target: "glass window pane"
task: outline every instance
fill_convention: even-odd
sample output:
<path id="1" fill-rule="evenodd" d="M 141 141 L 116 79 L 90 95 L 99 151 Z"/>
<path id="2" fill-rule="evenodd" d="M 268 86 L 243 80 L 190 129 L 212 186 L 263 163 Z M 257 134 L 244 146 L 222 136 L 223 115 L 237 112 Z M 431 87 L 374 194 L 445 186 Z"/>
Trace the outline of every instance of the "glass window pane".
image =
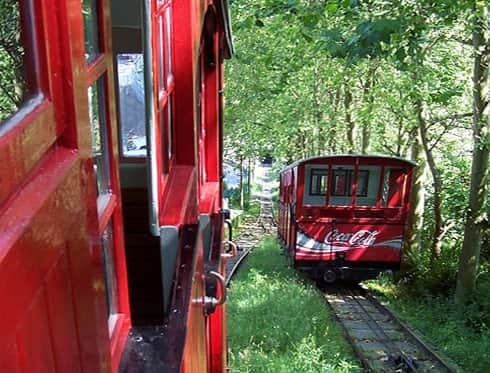
<path id="1" fill-rule="evenodd" d="M 23 102 L 28 98 L 30 91 L 26 78 L 25 53 L 25 49 L 22 43 L 20 5 L 23 3 L 16 0 L 4 0 L 0 2 L 0 122 L 4 120 L 17 111 Z"/>
<path id="2" fill-rule="evenodd" d="M 100 52 L 100 47 L 98 17 L 98 0 L 82 0 L 82 9 L 84 20 L 85 46 L 85 52 L 86 60 L 87 64 L 91 63 L 97 56 Z"/>
<path id="3" fill-rule="evenodd" d="M 164 52 L 166 47 L 166 43 L 164 34 L 164 30 L 163 17 L 158 17 L 158 43 L 157 47 L 158 59 L 157 64 L 158 62 L 159 85 L 159 90 L 161 91 L 165 89 L 166 85 L 165 62 L 165 54 Z"/>
<path id="4" fill-rule="evenodd" d="M 120 121 L 119 119 L 122 153 L 124 157 L 146 157 L 147 151 L 145 117 L 144 69 L 143 54 L 119 54 L 117 58 L 118 81 L 119 87 L 119 101 Z"/>
<path id="5" fill-rule="evenodd" d="M 88 88 L 89 113 L 91 128 L 92 148 L 94 159 L 94 170 L 96 178 L 98 195 L 110 192 L 109 152 L 108 151 L 107 123 L 106 118 L 104 92 L 104 82 L 102 78 Z"/>
<path id="6" fill-rule="evenodd" d="M 172 36 L 171 9 L 169 6 L 166 10 L 165 15 L 165 28 L 166 42 L 167 68 L 167 76 L 173 75 L 172 74 L 173 69 L 172 62 L 172 51 L 171 44 L 172 46 L 171 40 Z"/>
<path id="7" fill-rule="evenodd" d="M 311 172 L 310 194 L 313 195 L 325 195 L 327 183 L 328 174 L 328 170 L 324 170 L 314 169 Z"/>
<path id="8" fill-rule="evenodd" d="M 112 222 L 111 220 L 103 234 L 101 241 L 103 260 L 106 294 L 107 307 L 108 311 L 108 316 L 118 313 L 118 291 L 116 269 L 114 257 L 114 243 Z"/>
<path id="9" fill-rule="evenodd" d="M 359 170 L 358 172 L 357 185 L 357 189 L 356 196 L 359 196 L 366 197 L 367 195 L 368 190 L 369 172 L 368 170 Z"/>
<path id="10" fill-rule="evenodd" d="M 371 207 L 376 206 L 377 202 L 380 185 L 380 181 L 381 167 L 377 166 L 363 166 L 363 168 L 359 169 L 359 173 L 357 183 L 356 206 L 369 206 Z"/>
<path id="11" fill-rule="evenodd" d="M 334 170 L 333 174 L 332 191 L 331 195 L 336 196 L 342 196 L 346 195 L 348 183 L 348 174 L 347 170 Z"/>
<path id="12" fill-rule="evenodd" d="M 169 95 L 168 99 L 167 114 L 167 131 L 168 141 L 167 145 L 168 149 L 168 159 L 171 159 L 173 154 L 173 100 L 173 95 Z"/>
<path id="13" fill-rule="evenodd" d="M 390 169 L 385 171 L 385 176 L 383 184 L 383 192 L 382 201 L 383 207 L 401 207 L 402 205 L 403 188 L 405 177 L 405 172 L 401 169 Z"/>

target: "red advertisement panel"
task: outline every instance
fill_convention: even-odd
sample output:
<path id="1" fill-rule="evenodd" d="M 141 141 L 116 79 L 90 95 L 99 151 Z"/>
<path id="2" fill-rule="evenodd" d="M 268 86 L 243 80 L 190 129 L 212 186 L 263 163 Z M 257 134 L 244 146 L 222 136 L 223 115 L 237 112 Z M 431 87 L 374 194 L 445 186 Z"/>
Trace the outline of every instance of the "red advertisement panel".
<path id="1" fill-rule="evenodd" d="M 366 261 L 389 262 L 396 262 L 400 261 L 403 238 L 403 225 L 330 223 L 326 224 L 318 223 L 298 223 L 298 231 L 296 241 L 296 245 L 295 260 L 333 260 L 342 252 L 346 261 Z"/>

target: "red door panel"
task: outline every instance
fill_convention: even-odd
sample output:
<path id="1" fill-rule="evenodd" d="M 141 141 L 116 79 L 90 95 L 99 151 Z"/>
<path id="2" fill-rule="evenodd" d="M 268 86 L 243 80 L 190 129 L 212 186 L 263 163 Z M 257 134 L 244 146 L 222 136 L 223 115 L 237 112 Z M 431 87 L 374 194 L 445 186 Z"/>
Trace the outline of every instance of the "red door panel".
<path id="1" fill-rule="evenodd" d="M 40 288 L 33 301 L 23 318 L 16 334 L 16 338 L 18 343 L 19 364 L 23 372 L 53 372 L 55 369 L 54 354 L 52 343 L 50 336 L 49 323 L 45 293 L 45 289 Z"/>
<path id="2" fill-rule="evenodd" d="M 54 372 L 53 366 L 68 367 L 70 372 L 78 372 L 81 366 L 93 372 L 100 371 L 101 361 L 108 360 L 100 357 L 108 354 L 108 346 L 102 347 L 94 343 L 99 337 L 98 330 L 102 329 L 107 334 L 103 340 L 108 341 L 106 322 L 100 323 L 96 316 L 96 297 L 104 298 L 94 291 L 91 273 L 95 272 L 90 259 L 88 229 L 84 222 L 87 215 L 83 197 L 78 162 L 74 154 L 66 150 L 61 150 L 48 157 L 27 185 L 3 210 L 0 219 L 0 297 L 8 301 L 8 307 L 2 306 L 0 321 L 0 360 L 7 359 L 11 365 L 13 352 L 18 365 L 30 372 Z M 13 351 L 10 346 L 15 343 L 17 347 Z M 56 159 L 63 162 L 52 162 Z"/>
<path id="3" fill-rule="evenodd" d="M 69 264 L 65 253 L 63 252 L 54 266 L 49 272 L 46 279 L 46 296 L 48 308 L 49 320 L 51 328 L 51 335 L 56 336 L 53 340 L 53 344 L 55 353 L 55 364 L 58 372 L 71 372 L 76 373 L 81 371 L 79 364 L 80 357 L 75 320 L 75 311 L 73 305 L 73 293 L 71 287 L 71 279 L 69 273 Z"/>

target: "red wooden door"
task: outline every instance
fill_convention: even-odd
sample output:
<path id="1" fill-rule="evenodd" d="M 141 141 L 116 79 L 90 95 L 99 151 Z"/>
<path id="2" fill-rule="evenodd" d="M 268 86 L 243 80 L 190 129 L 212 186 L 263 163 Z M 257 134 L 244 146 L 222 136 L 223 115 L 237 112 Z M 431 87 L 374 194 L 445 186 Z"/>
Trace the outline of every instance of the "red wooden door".
<path id="1" fill-rule="evenodd" d="M 0 246 L 0 296 L 2 300 L 0 315 L 0 372 L 96 372 L 115 371 L 129 325 L 117 167 L 117 143 L 115 133 L 115 115 L 108 0 L 47 0 L 41 1 L 22 0 L 11 2 L 9 12 L 0 12 L 16 19 L 13 32 L 17 37 L 17 56 L 12 63 L 18 96 L 5 105 L 6 96 L 1 94 L 2 114 L 0 118 Z M 3 58 L 7 52 L 0 50 Z"/>

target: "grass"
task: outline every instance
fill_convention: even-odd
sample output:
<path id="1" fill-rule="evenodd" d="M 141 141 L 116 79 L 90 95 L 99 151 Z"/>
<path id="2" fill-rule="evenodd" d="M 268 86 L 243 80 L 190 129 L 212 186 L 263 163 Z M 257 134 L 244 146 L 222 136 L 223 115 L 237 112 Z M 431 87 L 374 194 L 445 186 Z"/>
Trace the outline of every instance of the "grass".
<path id="1" fill-rule="evenodd" d="M 417 293 L 408 287 L 400 286 L 384 279 L 368 282 L 367 286 L 379 294 L 387 305 L 392 309 L 404 320 L 423 334 L 426 341 L 437 347 L 460 367 L 463 372 L 481 373 L 490 371 L 490 326 L 487 322 L 490 314 L 490 276 L 487 272 L 485 279 L 479 279 L 482 286 L 478 289 L 480 300 L 469 306 L 464 319 L 458 318 L 454 308 L 454 302 L 452 294 L 448 296 L 438 296 Z"/>
<path id="2" fill-rule="evenodd" d="M 245 210 L 243 210 L 243 213 L 238 216 L 232 221 L 233 229 L 233 237 L 238 237 L 246 228 L 243 223 L 246 219 L 247 220 L 255 221 L 258 217 L 260 213 L 260 203 L 256 201 L 249 202 Z"/>
<path id="3" fill-rule="evenodd" d="M 291 269 L 287 267 L 285 258 L 281 256 L 279 247 L 275 240 L 270 238 L 263 241 L 254 251 L 248 259 L 246 265 L 232 282 L 227 305 L 229 355 L 230 372 L 250 373 L 255 372 L 289 373 L 360 372 L 361 368 L 354 356 L 351 348 L 344 339 L 341 327 L 333 321 L 326 305 L 313 285 L 303 279 Z"/>

